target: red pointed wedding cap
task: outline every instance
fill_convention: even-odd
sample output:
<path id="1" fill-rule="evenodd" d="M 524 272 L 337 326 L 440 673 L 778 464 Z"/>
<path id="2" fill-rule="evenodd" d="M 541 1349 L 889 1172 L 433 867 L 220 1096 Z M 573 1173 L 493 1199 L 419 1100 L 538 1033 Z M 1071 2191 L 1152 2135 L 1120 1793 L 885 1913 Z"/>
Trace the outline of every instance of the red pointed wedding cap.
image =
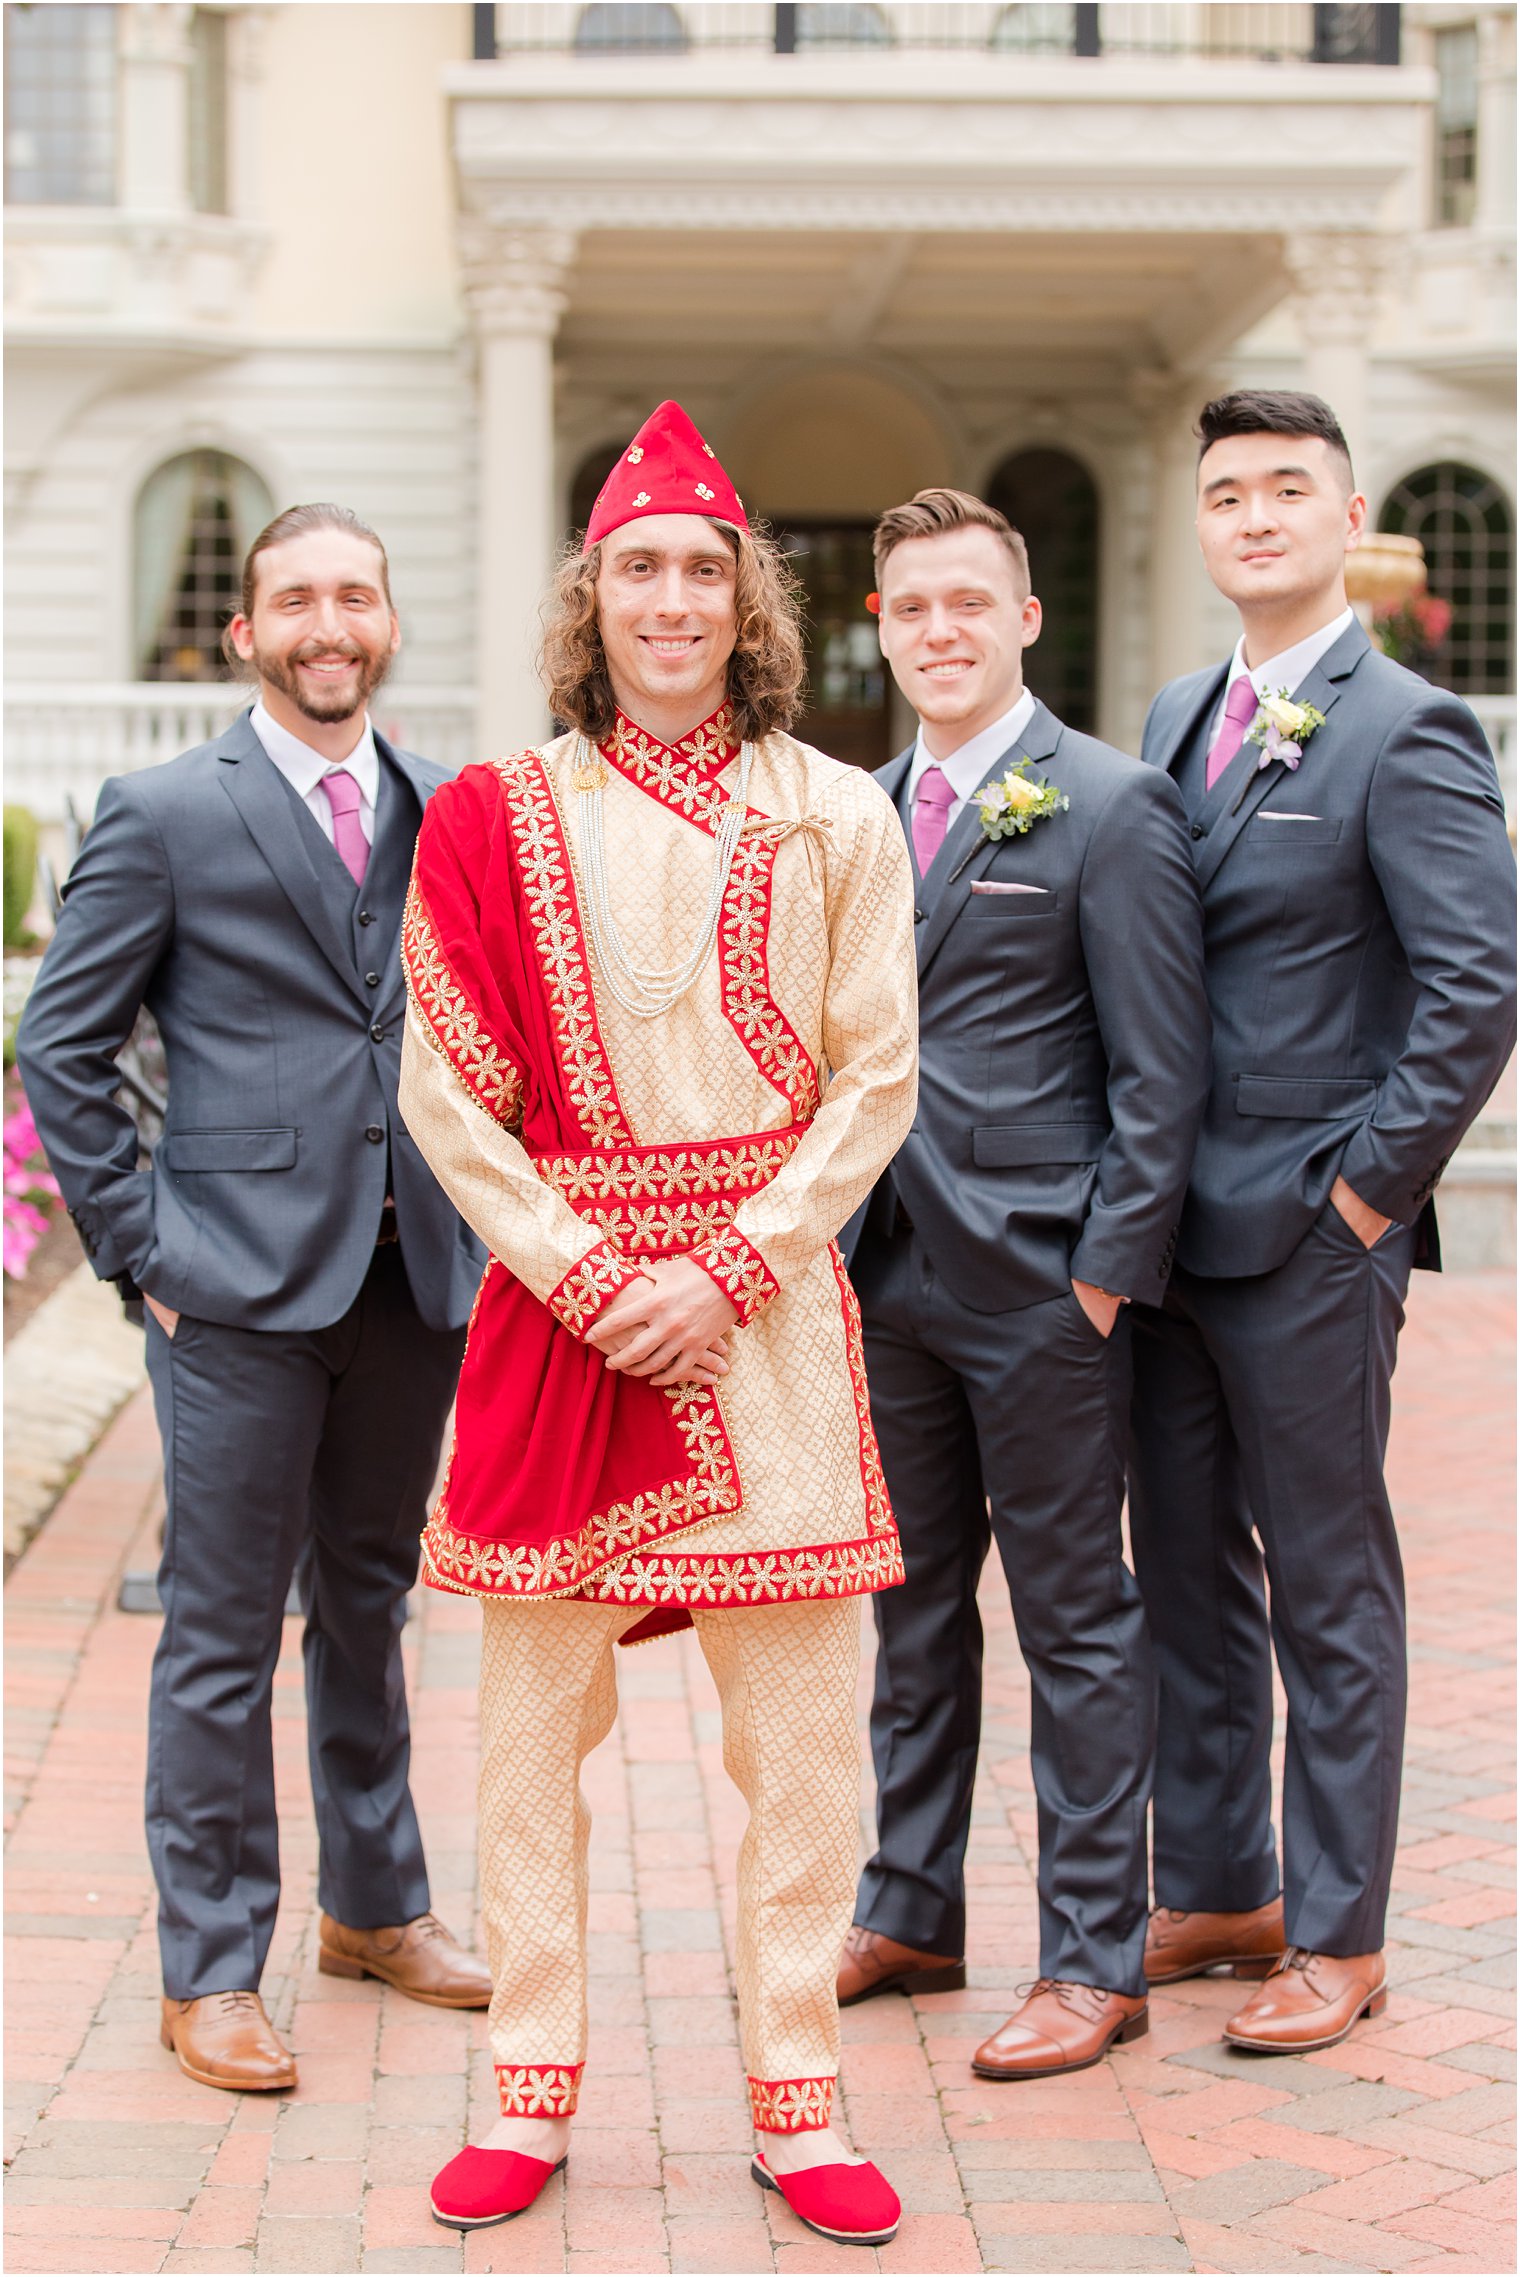
<path id="1" fill-rule="evenodd" d="M 743 504 L 716 457 L 680 404 L 668 399 L 650 415 L 605 482 L 589 517 L 584 550 L 589 549 L 622 525 L 647 515 L 702 514 L 749 529 Z"/>

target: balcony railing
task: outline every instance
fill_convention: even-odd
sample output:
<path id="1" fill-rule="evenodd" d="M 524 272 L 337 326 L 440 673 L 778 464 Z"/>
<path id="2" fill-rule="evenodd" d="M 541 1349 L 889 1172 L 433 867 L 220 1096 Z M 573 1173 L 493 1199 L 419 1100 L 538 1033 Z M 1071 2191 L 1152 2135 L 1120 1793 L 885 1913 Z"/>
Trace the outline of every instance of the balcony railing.
<path id="1" fill-rule="evenodd" d="M 1052 4 L 1047 0 L 998 5 L 998 0 L 897 0 L 897 4 L 744 4 L 744 0 L 586 0 L 586 4 L 555 4 L 553 0 L 510 0 L 508 5 L 475 7 L 476 59 L 534 54 L 668 58 L 694 50 L 722 49 L 783 54 L 902 49 L 997 52 L 1019 55 L 1123 56 L 1297 63 L 1398 64 L 1400 57 L 1400 8 L 1396 5 L 1257 5 L 1254 0 L 1180 0 L 1178 5 L 1119 0 L 1113 5 Z"/>
<path id="2" fill-rule="evenodd" d="M 249 698 L 246 690 L 230 685 L 139 684 L 68 685 L 11 683 L 4 706 L 7 801 L 28 806 L 44 823 L 64 822 L 69 800 L 81 821 L 88 821 L 105 778 L 159 763 L 218 735 Z M 480 757 L 475 741 L 473 690 L 397 686 L 383 689 L 374 706 L 375 722 L 385 736 L 452 772 Z M 1470 699 L 1494 753 L 1512 825 L 1516 802 L 1516 697 L 1503 695 Z"/>
<path id="3" fill-rule="evenodd" d="M 81 822 L 89 821 L 105 778 L 158 764 L 219 735 L 249 699 L 249 691 L 231 684 L 103 684 L 92 686 L 11 683 L 5 697 L 6 799 L 28 807 L 43 823 L 64 823 L 70 804 Z M 372 709 L 377 728 L 386 736 L 452 772 L 474 759 L 474 691 L 399 686 L 382 690 Z"/>

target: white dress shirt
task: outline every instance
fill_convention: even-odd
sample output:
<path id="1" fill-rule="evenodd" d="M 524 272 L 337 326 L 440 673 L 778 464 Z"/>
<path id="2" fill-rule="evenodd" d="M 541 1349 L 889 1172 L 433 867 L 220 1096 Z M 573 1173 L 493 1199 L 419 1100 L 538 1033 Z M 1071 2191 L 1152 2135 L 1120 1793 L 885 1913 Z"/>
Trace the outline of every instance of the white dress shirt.
<path id="1" fill-rule="evenodd" d="M 1209 745 L 1218 737 L 1229 690 L 1243 672 L 1249 676 L 1259 702 L 1266 694 L 1284 691 L 1291 698 L 1302 681 L 1356 620 L 1354 610 L 1349 606 L 1330 623 L 1254 669 L 1246 665 L 1244 634 L 1238 641 L 1227 672 L 1223 695 L 1210 731 Z"/>
<path id="2" fill-rule="evenodd" d="M 319 784 L 331 765 L 321 754 L 277 722 L 259 700 L 254 706 L 249 721 L 270 760 L 297 792 L 330 841 L 336 843 L 332 809 Z M 335 764 L 351 775 L 360 789 L 360 819 L 368 842 L 373 846 L 379 783 L 379 764 L 371 720 L 366 712 L 357 743 L 347 758 Z"/>
<path id="3" fill-rule="evenodd" d="M 909 811 L 911 815 L 922 777 L 929 767 L 937 766 L 950 783 L 956 799 L 949 812 L 947 829 L 952 826 L 992 765 L 1026 732 L 1037 698 L 1026 688 L 1012 708 L 988 727 L 973 736 L 947 758 L 938 760 L 926 746 L 921 723 L 909 770 Z"/>

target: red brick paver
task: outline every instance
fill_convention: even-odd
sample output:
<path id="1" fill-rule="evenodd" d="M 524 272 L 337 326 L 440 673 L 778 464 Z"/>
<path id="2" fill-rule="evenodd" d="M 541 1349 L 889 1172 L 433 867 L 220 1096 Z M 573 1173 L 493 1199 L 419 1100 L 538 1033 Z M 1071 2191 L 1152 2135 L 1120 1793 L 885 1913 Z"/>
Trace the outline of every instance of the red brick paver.
<path id="1" fill-rule="evenodd" d="M 492 2108 L 482 2020 L 417 2009 L 390 1991 L 316 1974 L 314 1866 L 295 1623 L 289 1624 L 275 1703 L 286 1893 L 264 1992 L 300 2060 L 301 2088 L 287 2098 L 232 2098 L 186 2081 L 157 2045 L 157 1955 L 140 1817 L 145 1689 L 157 1622 L 113 1610 L 118 1571 L 148 1562 L 158 1506 L 156 1444 L 145 1398 L 124 1411 L 13 1576 L 7 1591 L 9 2269 L 23 2271 L 855 2271 L 1501 2271 L 1514 2267 L 1512 1326 L 1507 1282 L 1417 1276 L 1397 1387 L 1392 1481 L 1405 1539 L 1412 1610 L 1412 1701 L 1386 2015 L 1338 2048 L 1298 2062 L 1232 2055 L 1217 2036 L 1238 1988 L 1205 1979 L 1154 1997 L 1151 2035 L 1076 2078 L 1012 2088 L 974 2081 L 965 2058 L 1035 1968 L 1033 1800 L 1027 1773 L 1027 1693 L 1000 1590 L 988 1584 L 988 1716 L 972 1853 L 971 1986 L 964 1994 L 876 2000 L 844 2017 L 843 2107 L 860 2147 L 880 2157 L 909 2208 L 898 2241 L 877 2255 L 826 2246 L 751 2184 L 728 1965 L 742 1804 L 722 1773 L 715 1695 L 690 1637 L 626 1656 L 620 1728 L 587 1767 L 595 1819 L 591 1940 L 595 2019 L 588 2084 L 569 2171 L 522 2220 L 461 2242 L 428 2219 L 425 2182 Z M 408 1637 L 418 1795 L 440 1913 L 462 1929 L 473 1917 L 474 1607 L 423 1592 Z"/>

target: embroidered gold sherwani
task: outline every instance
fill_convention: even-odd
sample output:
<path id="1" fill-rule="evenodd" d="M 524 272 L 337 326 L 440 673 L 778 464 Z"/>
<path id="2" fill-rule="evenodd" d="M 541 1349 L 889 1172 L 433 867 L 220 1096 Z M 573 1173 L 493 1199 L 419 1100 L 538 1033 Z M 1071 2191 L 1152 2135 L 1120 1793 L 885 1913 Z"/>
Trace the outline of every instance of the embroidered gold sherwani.
<path id="1" fill-rule="evenodd" d="M 403 1117 L 442 1185 L 491 1251 L 462 1378 L 456 1451 L 423 1547 L 428 1579 L 464 1592 L 689 1609 L 860 1595 L 900 1581 L 903 1567 L 871 1429 L 855 1303 L 834 1238 L 900 1146 L 915 1108 L 916 1044 L 911 884 L 901 823 L 869 776 L 778 733 L 755 751 L 747 813 L 711 956 L 690 992 L 657 1018 L 638 1018 L 615 1000 L 588 947 L 574 737 L 463 774 L 430 802 L 409 906 L 405 949 L 411 997 L 400 1084 Z M 543 1484 L 526 1494 L 526 1421 L 498 1449 L 490 1432 L 534 1366 L 536 1416 L 561 1393 L 553 1355 L 529 1357 L 525 1316 L 495 1317 L 511 1276 L 576 1342 L 648 1256 L 692 1253 L 737 1306 L 731 1373 L 713 1390 L 684 1386 L 655 1395 L 676 1456 L 648 1486 L 609 1425 L 607 1466 L 547 1519 Z M 712 878 L 716 823 L 738 777 L 727 708 L 671 749 L 624 720 L 603 748 L 605 861 L 611 910 L 634 964 L 664 968 L 696 938 Z M 492 944 L 493 911 L 512 901 L 518 930 Z M 510 1481 L 525 1509 L 521 1523 L 499 1523 Z"/>

